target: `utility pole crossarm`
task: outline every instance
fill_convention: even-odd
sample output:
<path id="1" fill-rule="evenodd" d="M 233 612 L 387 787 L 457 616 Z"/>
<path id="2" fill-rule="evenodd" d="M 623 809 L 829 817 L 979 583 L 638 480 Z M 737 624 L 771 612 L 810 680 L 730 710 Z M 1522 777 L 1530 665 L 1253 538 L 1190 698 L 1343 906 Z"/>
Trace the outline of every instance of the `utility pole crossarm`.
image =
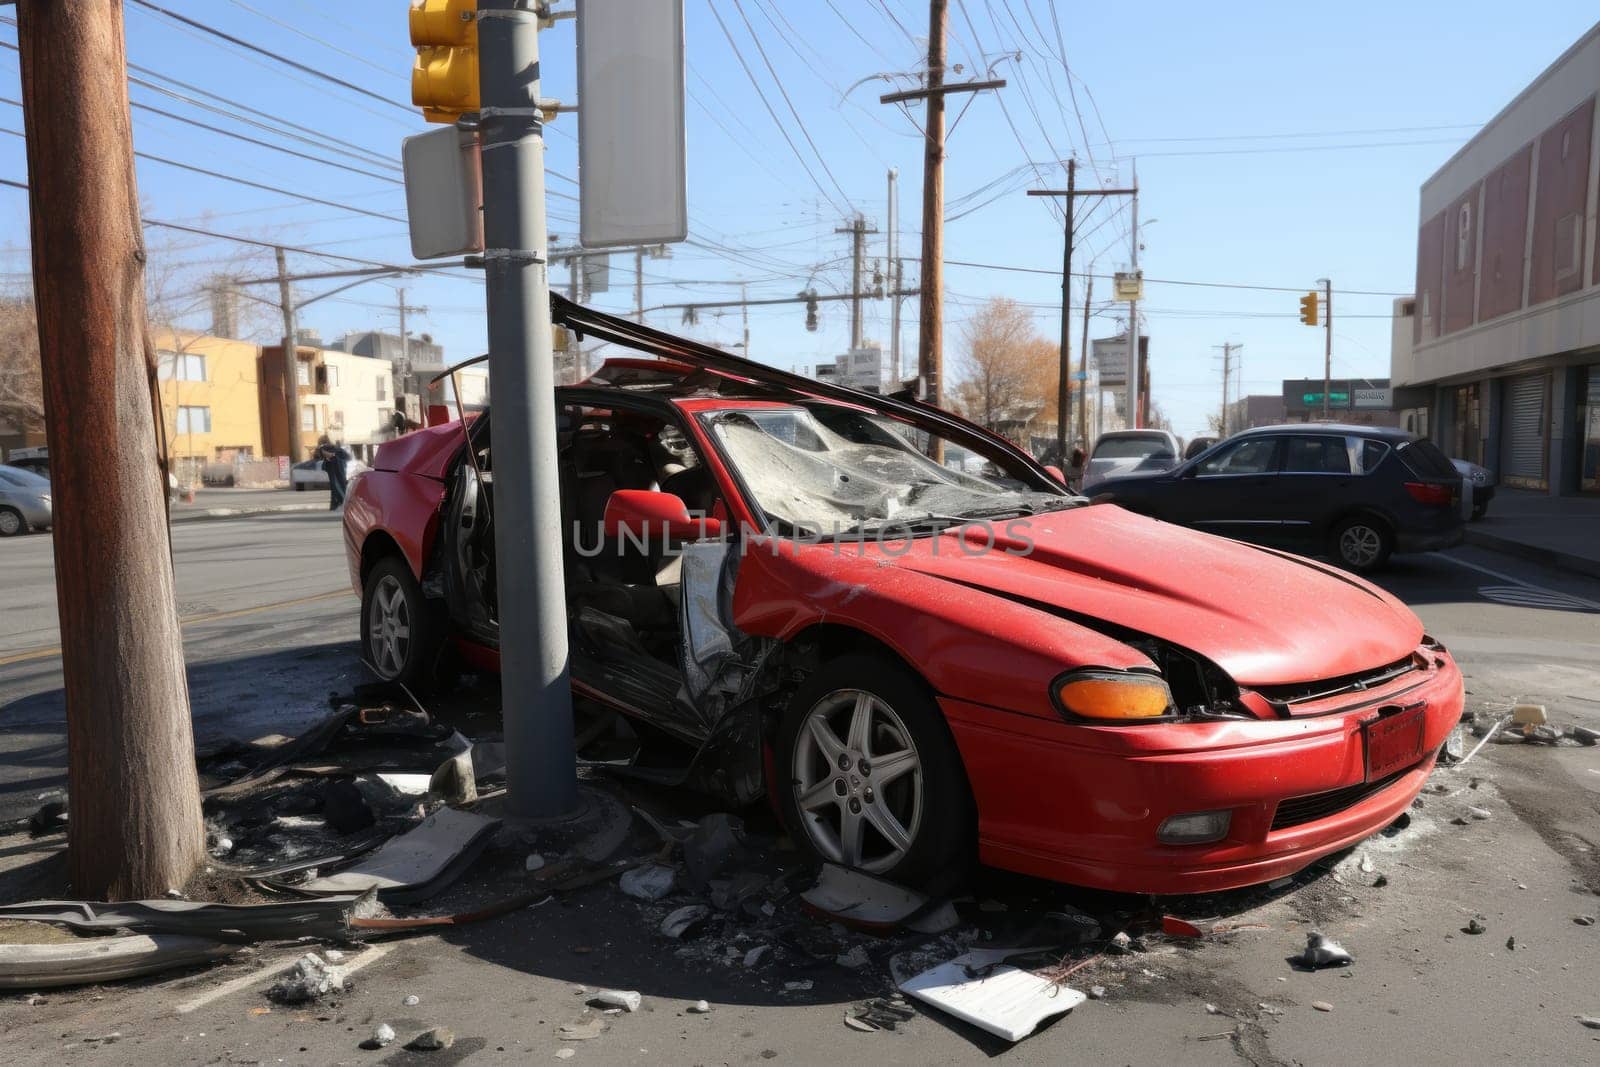
<path id="1" fill-rule="evenodd" d="M 922 88 L 900 91 L 880 96 L 880 103 L 888 104 L 920 99 L 927 99 L 933 96 L 959 92 L 974 92 L 999 89 L 1005 87 L 1007 83 L 1005 79 L 991 79 L 967 82 L 931 84 Z"/>
<path id="2" fill-rule="evenodd" d="M 1070 186 L 1066 189 L 1058 190 L 1047 189 L 1027 190 L 1025 195 L 1034 196 L 1086 197 L 1095 196 L 1132 195 L 1137 193 L 1137 188 L 1084 189 L 1079 191 Z"/>

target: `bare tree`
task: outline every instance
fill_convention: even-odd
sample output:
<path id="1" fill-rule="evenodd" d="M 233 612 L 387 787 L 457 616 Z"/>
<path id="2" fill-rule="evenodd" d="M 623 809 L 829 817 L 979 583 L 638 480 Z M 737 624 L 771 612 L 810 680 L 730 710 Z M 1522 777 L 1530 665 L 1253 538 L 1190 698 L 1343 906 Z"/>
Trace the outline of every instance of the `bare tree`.
<path id="1" fill-rule="evenodd" d="M 956 406 L 964 415 L 993 430 L 1001 424 L 1055 419 L 1055 372 L 1058 348 L 1037 332 L 1032 315 L 1014 300 L 997 296 L 982 307 L 962 329 L 964 348 L 958 363 L 958 377 L 951 394 Z"/>
<path id="2" fill-rule="evenodd" d="M 45 414 L 42 388 L 37 323 L 31 296 L 17 295 L 0 297 L 0 424 L 22 432 L 43 430 Z"/>

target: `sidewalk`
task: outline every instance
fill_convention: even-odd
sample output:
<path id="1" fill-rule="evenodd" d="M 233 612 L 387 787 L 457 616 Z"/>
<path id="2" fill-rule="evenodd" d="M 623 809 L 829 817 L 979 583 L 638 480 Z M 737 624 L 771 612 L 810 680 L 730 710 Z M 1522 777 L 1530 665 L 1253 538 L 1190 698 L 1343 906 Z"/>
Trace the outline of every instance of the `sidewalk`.
<path id="1" fill-rule="evenodd" d="M 328 488 L 322 487 L 299 492 L 287 488 L 263 489 L 204 488 L 195 490 L 195 502 L 191 504 L 180 499 L 172 503 L 170 511 L 171 522 L 182 522 L 241 517 L 278 513 L 328 511 Z"/>
<path id="2" fill-rule="evenodd" d="M 1498 489 L 1484 519 L 1467 524 L 1465 541 L 1491 550 L 1590 575 L 1600 577 L 1600 497 L 1555 497 L 1542 493 L 1502 488 Z"/>

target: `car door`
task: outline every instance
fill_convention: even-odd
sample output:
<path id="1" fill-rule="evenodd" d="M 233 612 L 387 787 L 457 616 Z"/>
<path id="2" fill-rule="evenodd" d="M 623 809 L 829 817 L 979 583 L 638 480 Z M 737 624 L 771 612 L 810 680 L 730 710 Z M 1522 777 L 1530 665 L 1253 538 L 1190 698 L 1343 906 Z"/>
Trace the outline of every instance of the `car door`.
<path id="1" fill-rule="evenodd" d="M 1319 548 L 1323 541 L 1331 518 L 1347 510 L 1354 480 L 1352 454 L 1355 442 L 1343 435 L 1306 433 L 1284 436 L 1273 504 L 1277 514 L 1282 542 L 1296 548 Z"/>
<path id="2" fill-rule="evenodd" d="M 1186 467 L 1173 482 L 1161 517 L 1177 523 L 1239 539 L 1270 542 L 1278 540 L 1280 517 L 1273 500 L 1280 452 L 1279 439 L 1274 436 L 1245 437 Z"/>

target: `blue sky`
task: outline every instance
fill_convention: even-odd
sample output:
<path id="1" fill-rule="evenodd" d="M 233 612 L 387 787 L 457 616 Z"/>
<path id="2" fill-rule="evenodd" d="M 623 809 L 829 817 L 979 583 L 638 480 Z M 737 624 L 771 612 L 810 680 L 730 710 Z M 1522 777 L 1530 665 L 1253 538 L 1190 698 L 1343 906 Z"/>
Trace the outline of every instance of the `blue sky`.
<path id="1" fill-rule="evenodd" d="M 1007 89 L 974 98 L 950 135 L 946 176 L 946 259 L 1053 270 L 1061 260 L 1059 217 L 1025 188 L 1063 182 L 1059 159 L 1076 152 L 1085 180 L 1126 181 L 1137 157 L 1147 278 L 1309 288 L 1326 275 L 1340 288 L 1399 294 L 1412 288 L 1418 186 L 1467 137 L 1593 24 L 1593 8 L 1576 0 L 1549 0 L 1512 9 L 1485 2 L 1341 5 L 1145 3 L 1137 7 L 1041 0 L 953 0 L 950 61 L 1009 79 Z M 871 76 L 916 70 L 927 11 L 909 0 L 687 0 L 690 242 L 646 266 L 645 305 L 736 298 L 744 281 L 752 298 L 848 290 L 847 238 L 833 232 L 851 209 L 884 226 L 886 168 L 900 168 L 903 253 L 917 254 L 921 181 L 920 136 L 909 115 L 876 101 L 891 83 Z M 407 111 L 411 57 L 404 0 L 157 0 L 162 6 L 371 90 L 389 104 L 322 82 L 128 3 L 129 60 L 150 70 L 321 132 L 332 145 L 309 144 L 253 129 L 136 85 L 133 100 L 367 171 L 360 173 L 259 148 L 141 109 L 134 113 L 137 149 L 342 205 L 322 206 L 141 160 L 138 174 L 148 217 L 383 262 L 410 261 L 404 223 L 345 210 L 404 217 L 403 189 L 384 178 L 404 136 L 428 128 Z M 1297 323 L 1297 293 L 1150 283 L 1143 309 L 1151 344 L 1155 397 L 1184 435 L 1199 432 L 1220 401 L 1218 344 L 1242 342 L 1246 391 L 1277 392 L 1281 378 L 1321 374 L 1322 333 Z M 1034 307 L 1041 334 L 1057 335 L 1059 277 L 948 266 L 947 364 L 958 361 L 961 326 L 988 296 L 1007 295 Z M 414 328 L 431 333 L 453 360 L 483 351 L 482 285 L 470 278 L 431 277 L 406 281 Z M 807 333 L 800 306 L 751 309 L 752 355 L 785 368 L 831 359 L 849 344 L 845 304 L 823 305 L 820 330 Z M 152 254 L 173 293 L 191 292 L 209 270 L 270 273 L 270 255 L 192 236 L 152 231 Z M 1389 296 L 1336 298 L 1335 376 L 1387 374 Z M 302 318 L 325 335 L 396 325 L 394 284 L 377 282 L 316 304 Z M 1110 202 L 1085 219 L 1077 264 L 1108 272 L 1128 262 L 1128 215 Z M 24 194 L 0 188 L 0 283 L 21 283 L 29 267 Z M 546 96 L 575 95 L 572 22 L 541 36 Z M 737 309 L 684 326 L 677 311 L 651 312 L 652 323 L 725 343 L 740 338 Z M 576 175 L 576 122 L 568 115 L 549 125 L 551 170 Z M 552 178 L 551 231 L 576 236 L 575 186 Z M 632 261 L 619 256 L 602 308 L 632 309 Z M 0 178 L 25 177 L 22 141 L 0 134 Z M 0 97 L 18 98 L 16 51 L 0 46 Z M 888 303 L 867 302 L 866 337 L 887 343 Z M 1116 308 L 1097 309 L 1093 335 L 1117 332 Z M 904 303 L 907 353 L 915 353 L 916 301 Z M 295 271 L 337 268 L 329 259 L 293 255 Z M 20 130 L 20 110 L 0 103 L 0 128 Z M 731 32 L 759 94 L 712 12 Z M 763 94 L 797 148 L 792 150 L 762 100 Z M 16 27 L 0 23 L 0 41 L 16 42 Z M 360 162 L 332 146 L 371 154 Z"/>

